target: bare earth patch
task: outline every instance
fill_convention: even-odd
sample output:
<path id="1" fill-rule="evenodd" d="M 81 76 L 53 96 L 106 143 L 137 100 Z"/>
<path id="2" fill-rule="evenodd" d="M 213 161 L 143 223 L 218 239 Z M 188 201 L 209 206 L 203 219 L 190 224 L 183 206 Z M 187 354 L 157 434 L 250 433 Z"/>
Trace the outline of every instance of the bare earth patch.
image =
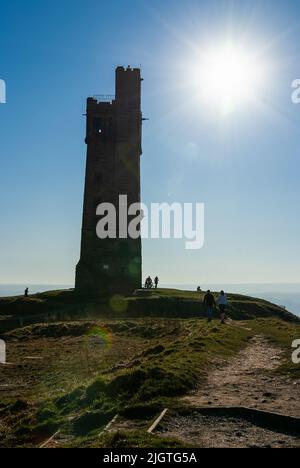
<path id="1" fill-rule="evenodd" d="M 188 416 L 179 416 L 170 418 L 164 422 L 158 435 L 162 436 L 179 438 L 182 441 L 199 447 L 210 448 L 292 448 L 300 447 L 300 442 L 299 438 L 286 434 L 257 426 L 248 421 L 238 418 L 222 416 L 207 416 L 195 412 Z"/>
<path id="2" fill-rule="evenodd" d="M 247 347 L 228 362 L 218 362 L 213 370 L 207 376 L 206 383 L 181 400 L 192 407 L 244 406 L 276 412 L 296 417 L 300 416 L 299 399 L 299 384 L 274 372 L 282 362 L 282 350 L 271 345 L 263 336 L 255 336 Z M 195 410 L 187 415 L 174 415 L 167 418 L 161 425 L 159 435 L 167 437 L 176 437 L 187 443 L 202 447 L 231 447 L 235 448 L 248 447 L 271 447 L 275 448 L 288 447 L 300 447 L 300 438 L 276 429 L 263 428 L 240 417 L 229 417 L 224 414 L 215 415 L 201 414 Z"/>
<path id="3" fill-rule="evenodd" d="M 247 348 L 246 348 L 226 363 L 222 362 L 216 363 L 216 367 L 207 377 L 206 383 L 202 385 L 192 393 L 183 398 L 184 403 L 194 406 L 244 406 L 276 412 L 292 416 L 300 417 L 300 387 L 298 382 L 286 377 L 274 373 L 281 363 L 282 353 L 280 349 L 273 346 L 262 336 L 255 336 Z"/>

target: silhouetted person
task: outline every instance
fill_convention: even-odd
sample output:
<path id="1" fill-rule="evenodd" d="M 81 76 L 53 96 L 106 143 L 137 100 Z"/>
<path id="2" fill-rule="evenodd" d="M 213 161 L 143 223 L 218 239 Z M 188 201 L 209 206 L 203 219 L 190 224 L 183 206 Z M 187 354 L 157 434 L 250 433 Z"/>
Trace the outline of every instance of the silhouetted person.
<path id="1" fill-rule="evenodd" d="M 210 290 L 208 290 L 203 300 L 203 304 L 206 306 L 208 321 L 211 322 L 213 313 L 213 310 L 216 305 L 215 299 Z"/>
<path id="2" fill-rule="evenodd" d="M 145 288 L 147 289 L 151 289 L 153 286 L 153 282 L 150 276 L 149 275 L 146 279 L 145 284 Z"/>
<path id="3" fill-rule="evenodd" d="M 197 288 L 197 292 L 201 292 L 201 287 L 199 285 Z"/>
<path id="4" fill-rule="evenodd" d="M 157 289 L 159 281 L 159 278 L 156 276 L 154 280 L 155 288 Z"/>
<path id="5" fill-rule="evenodd" d="M 227 297 L 224 291 L 222 290 L 217 300 L 217 303 L 219 307 L 221 322 L 223 325 L 225 322 L 225 314 L 228 303 Z"/>
<path id="6" fill-rule="evenodd" d="M 24 296 L 27 297 L 28 297 L 29 290 L 28 287 L 27 287 L 24 292 Z"/>

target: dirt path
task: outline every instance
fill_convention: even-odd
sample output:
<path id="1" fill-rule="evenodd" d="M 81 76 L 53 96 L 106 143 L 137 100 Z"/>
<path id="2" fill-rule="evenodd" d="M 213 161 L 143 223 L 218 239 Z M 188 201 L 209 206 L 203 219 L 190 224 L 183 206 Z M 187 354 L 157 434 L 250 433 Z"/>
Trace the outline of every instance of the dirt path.
<path id="1" fill-rule="evenodd" d="M 158 431 L 159 435 L 166 438 L 175 437 L 183 442 L 198 447 L 211 448 L 300 448 L 300 440 L 297 436 L 277 430 L 260 427 L 253 423 L 238 417 L 234 417 L 218 415 L 203 415 L 195 411 L 190 414 L 185 416 L 179 414 L 165 419 Z"/>
<path id="2" fill-rule="evenodd" d="M 179 414 L 171 415 L 164 420 L 158 432 L 161 436 L 178 438 L 184 442 L 200 447 L 228 447 L 232 448 L 243 447 L 300 447 L 300 439 L 294 435 L 278 430 L 263 428 L 240 417 L 232 417 L 225 414 L 205 415 L 197 411 L 195 407 L 208 406 L 244 406 L 272 411 L 294 416 L 300 416 L 300 383 L 274 373 L 282 361 L 282 351 L 272 345 L 262 336 L 255 336 L 247 347 L 229 361 L 219 362 L 207 376 L 207 381 L 192 393 L 182 399 L 184 403 L 191 405 L 191 413 L 186 415 Z"/>
<path id="3" fill-rule="evenodd" d="M 210 406 L 245 406 L 278 412 L 293 416 L 300 416 L 300 384 L 273 372 L 280 365 L 283 358 L 281 350 L 271 345 L 264 337 L 259 335 L 254 337 L 246 348 L 228 361 L 218 362 L 207 376 L 207 381 L 192 393 L 182 398 L 184 405 L 188 404 L 192 407 Z M 260 427 L 239 417 L 202 415 L 193 409 L 189 415 L 171 414 L 164 419 L 156 432 L 163 437 L 174 437 L 186 443 L 201 447 L 299 447 L 300 443 L 299 438 L 289 434 Z M 118 416 L 110 426 L 107 432 L 138 430 L 145 432 L 149 427 L 152 420 L 129 420 Z M 63 435 L 59 436 L 46 446 L 51 448 L 63 446 L 65 442 Z"/>
<path id="4" fill-rule="evenodd" d="M 183 402 L 195 406 L 245 406 L 278 412 L 288 415 L 300 417 L 300 388 L 299 381 L 294 383 L 291 379 L 272 373 L 280 365 L 283 351 L 271 345 L 263 336 L 255 336 L 249 346 L 228 362 L 219 362 L 214 370 L 208 375 L 206 383 L 202 385 L 194 392 L 183 398 Z"/>

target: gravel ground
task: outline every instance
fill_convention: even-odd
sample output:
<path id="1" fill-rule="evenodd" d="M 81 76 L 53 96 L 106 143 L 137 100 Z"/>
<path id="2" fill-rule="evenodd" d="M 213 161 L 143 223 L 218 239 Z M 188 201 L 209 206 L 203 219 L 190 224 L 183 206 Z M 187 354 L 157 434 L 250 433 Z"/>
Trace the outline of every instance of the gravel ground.
<path id="1" fill-rule="evenodd" d="M 300 448 L 300 438 L 283 433 L 259 427 L 243 419 L 225 416 L 213 416 L 203 415 L 195 412 L 187 416 L 176 416 L 167 418 L 156 433 L 159 435 L 169 437 L 175 437 L 189 444 L 207 448 L 253 448 L 257 447 L 262 448 Z"/>
<path id="2" fill-rule="evenodd" d="M 280 365 L 282 361 L 282 350 L 271 345 L 263 336 L 256 336 L 246 348 L 228 362 L 217 362 L 211 372 L 209 372 L 206 381 L 197 389 L 183 398 L 184 403 L 195 407 L 208 406 L 244 406 L 269 411 L 276 412 L 295 417 L 300 417 L 300 382 L 274 372 Z"/>

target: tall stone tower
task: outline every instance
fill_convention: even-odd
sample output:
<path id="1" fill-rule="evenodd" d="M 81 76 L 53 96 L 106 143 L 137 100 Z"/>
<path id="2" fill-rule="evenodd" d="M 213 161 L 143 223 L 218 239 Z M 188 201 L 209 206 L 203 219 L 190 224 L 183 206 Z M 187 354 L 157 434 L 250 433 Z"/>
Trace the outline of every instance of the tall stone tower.
<path id="1" fill-rule="evenodd" d="M 117 67 L 116 72 L 116 87 L 115 98 L 107 102 L 103 99 L 87 98 L 87 117 L 86 134 L 87 154 L 80 261 L 77 266 L 75 287 L 76 291 L 84 293 L 131 292 L 135 289 L 141 287 L 141 239 L 119 238 L 117 228 L 117 238 L 98 239 L 96 232 L 96 225 L 100 218 L 96 214 L 96 209 L 99 204 L 105 202 L 111 203 L 115 206 L 118 220 L 119 206 L 119 195 L 128 195 L 128 205 L 135 203 L 140 203 L 140 169 L 142 117 L 141 110 L 141 78 L 140 69 Z"/>

